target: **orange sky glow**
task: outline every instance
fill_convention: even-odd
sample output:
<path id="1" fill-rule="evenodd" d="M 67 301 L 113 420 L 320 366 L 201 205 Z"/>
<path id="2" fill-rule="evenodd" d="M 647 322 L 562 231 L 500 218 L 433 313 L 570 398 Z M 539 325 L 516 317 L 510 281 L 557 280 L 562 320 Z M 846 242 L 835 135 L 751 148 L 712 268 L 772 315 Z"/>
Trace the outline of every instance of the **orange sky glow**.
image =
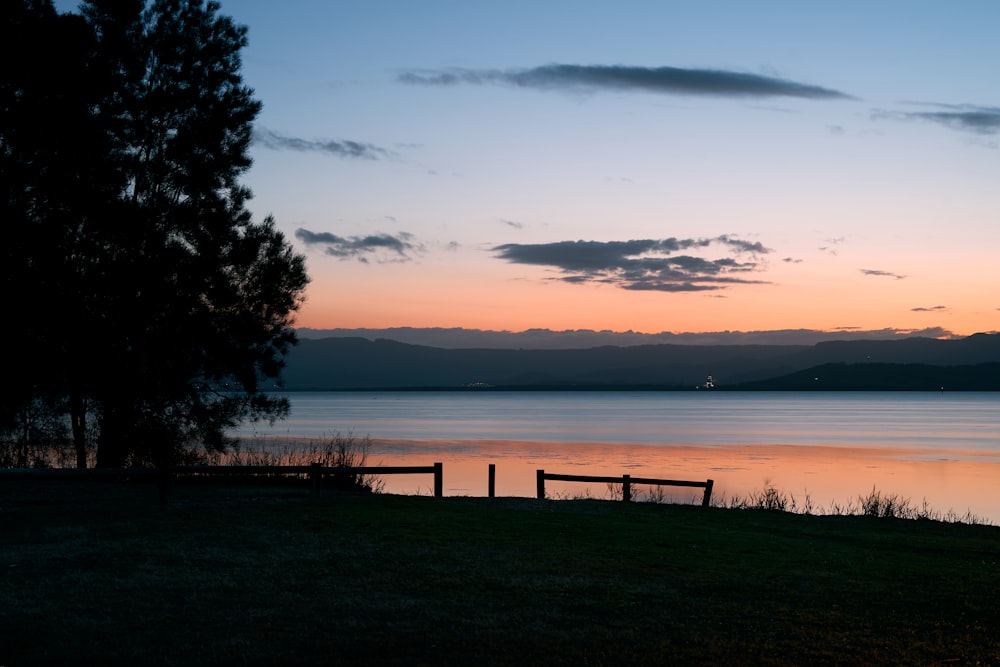
<path id="1" fill-rule="evenodd" d="M 296 324 L 312 328 L 454 327 L 515 331 L 532 328 L 659 332 L 768 331 L 777 329 L 935 331 L 961 336 L 1000 329 L 1000 280 L 992 269 L 1000 242 L 1000 99 L 996 83 L 998 3 L 974 3 L 958 11 L 943 3 L 907 4 L 904 30 L 897 5 L 847 0 L 827 7 L 794 3 L 591 3 L 567 13 L 560 3 L 438 3 L 432 0 L 421 10 L 382 11 L 377 5 L 304 1 L 295 12 L 278 12 L 267 3 L 225 5 L 249 30 L 243 73 L 264 106 L 254 128 L 253 165 L 246 175 L 255 216 L 270 215 L 307 262 L 312 283 Z M 330 40 L 329 26 L 351 27 Z"/>
<path id="2" fill-rule="evenodd" d="M 959 336 L 1000 329 L 1000 311 L 982 308 L 975 285 L 961 286 L 951 294 L 922 294 L 923 284 L 907 286 L 899 279 L 873 286 L 865 276 L 849 277 L 838 282 L 806 277 L 799 283 L 787 271 L 774 277 L 777 284 L 747 286 L 735 292 L 698 292 L 675 294 L 623 290 L 610 286 L 581 286 L 559 282 L 541 274 L 531 279 L 459 269 L 454 276 L 444 272 L 439 275 L 413 267 L 393 267 L 401 275 L 385 282 L 370 281 L 359 289 L 333 275 L 307 290 L 307 300 L 295 321 L 297 326 L 316 328 L 460 327 L 477 329 L 518 331 L 533 328 L 661 332 L 761 331 L 800 328 L 828 331 L 881 329 L 916 330 L 939 326 Z M 951 303 L 952 307 L 923 310 L 886 306 L 887 298 L 896 303 Z"/>

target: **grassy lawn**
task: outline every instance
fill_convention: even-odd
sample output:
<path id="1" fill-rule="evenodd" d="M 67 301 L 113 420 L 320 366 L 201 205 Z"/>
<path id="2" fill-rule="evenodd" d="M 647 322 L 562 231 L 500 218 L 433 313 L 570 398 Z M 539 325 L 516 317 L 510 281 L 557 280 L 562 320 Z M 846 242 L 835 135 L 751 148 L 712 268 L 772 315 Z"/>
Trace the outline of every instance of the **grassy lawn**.
<path id="1" fill-rule="evenodd" d="M 845 516 L 818 517 L 759 511 L 587 501 L 334 495 L 307 499 L 304 487 L 179 486 L 171 505 L 159 506 L 153 487 L 119 482 L 4 482 L 0 489 L 0 665 L 126 664 L 130 665 L 403 664 L 625 664 L 1000 664 L 1000 527 Z"/>

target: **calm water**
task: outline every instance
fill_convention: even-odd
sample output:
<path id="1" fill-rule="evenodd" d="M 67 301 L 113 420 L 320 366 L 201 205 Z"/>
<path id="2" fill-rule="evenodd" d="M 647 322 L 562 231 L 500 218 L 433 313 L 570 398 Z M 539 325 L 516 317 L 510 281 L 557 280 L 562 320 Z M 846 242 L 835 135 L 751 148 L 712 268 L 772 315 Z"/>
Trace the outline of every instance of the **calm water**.
<path id="1" fill-rule="evenodd" d="M 293 412 L 287 421 L 242 432 L 245 437 L 319 438 L 336 432 L 370 436 L 374 443 L 369 462 L 399 465 L 445 462 L 446 494 L 486 495 L 486 461 L 496 463 L 498 495 L 534 495 L 534 469 L 575 474 L 632 474 L 636 476 L 700 479 L 713 478 L 723 494 L 741 495 L 770 483 L 802 499 L 808 494 L 815 505 L 843 504 L 873 489 L 907 496 L 918 506 L 925 498 L 935 510 L 972 511 L 1000 523 L 1000 393 L 749 393 L 695 391 L 683 392 L 289 392 Z M 386 480 L 388 490 L 407 491 L 419 481 Z M 575 487 L 566 494 L 598 493 Z"/>

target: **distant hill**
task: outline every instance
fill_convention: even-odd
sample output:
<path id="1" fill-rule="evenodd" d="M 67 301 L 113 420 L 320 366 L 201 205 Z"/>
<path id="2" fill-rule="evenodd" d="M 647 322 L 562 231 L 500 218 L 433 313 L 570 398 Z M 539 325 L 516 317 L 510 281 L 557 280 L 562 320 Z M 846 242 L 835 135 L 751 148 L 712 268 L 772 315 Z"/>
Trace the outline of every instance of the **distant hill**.
<path id="1" fill-rule="evenodd" d="M 918 338 L 895 340 L 834 341 L 808 345 L 669 345 L 603 346 L 580 349 L 452 349 L 354 337 L 304 339 L 289 353 L 283 377 L 286 390 L 315 390 L 432 387 L 457 388 L 474 384 L 493 386 L 571 387 L 618 386 L 692 387 L 701 384 L 711 374 L 719 389 L 788 376 L 826 364 L 921 364 L 931 366 L 954 366 L 1000 363 L 1000 334 L 980 334 L 953 340 Z"/>
<path id="2" fill-rule="evenodd" d="M 362 338 L 372 341 L 382 339 L 417 345 L 450 349 L 583 349 L 606 346 L 671 345 L 809 345 L 832 340 L 898 340 L 917 337 L 930 338 L 952 338 L 949 331 L 939 328 L 931 328 L 920 331 L 902 331 L 893 329 L 840 331 L 836 332 L 802 329 L 684 333 L 663 332 L 657 333 L 581 329 L 569 330 L 531 329 L 520 331 L 509 331 L 432 327 L 428 328 L 406 327 L 395 327 L 384 329 L 364 328 L 342 329 L 322 329 L 300 328 L 296 330 L 301 339 L 350 338 Z"/>
<path id="3" fill-rule="evenodd" d="M 949 391 L 1000 391 L 1000 363 L 986 363 L 971 365 L 939 366 L 925 364 L 859 363 L 852 364 L 830 363 L 776 378 L 739 384 L 734 388 L 748 390 L 842 390 Z"/>

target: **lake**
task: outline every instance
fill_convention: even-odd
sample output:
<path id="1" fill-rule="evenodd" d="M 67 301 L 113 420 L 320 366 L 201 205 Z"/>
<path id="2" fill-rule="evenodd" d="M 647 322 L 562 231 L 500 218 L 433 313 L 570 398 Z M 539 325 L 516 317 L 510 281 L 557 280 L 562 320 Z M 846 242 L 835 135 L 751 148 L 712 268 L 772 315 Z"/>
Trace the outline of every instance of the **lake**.
<path id="1" fill-rule="evenodd" d="M 937 512 L 971 513 L 1000 524 L 1000 394 L 952 392 L 724 392 L 703 390 L 678 392 L 587 391 L 291 392 L 291 417 L 274 425 L 246 426 L 239 434 L 246 445 L 271 446 L 275 439 L 292 442 L 343 433 L 371 437 L 370 465 L 427 465 L 436 461 L 444 462 L 446 495 L 487 495 L 488 463 L 496 464 L 496 495 L 534 496 L 536 469 L 557 473 L 699 480 L 714 479 L 716 499 L 743 497 L 771 485 L 819 511 L 846 506 L 872 490 L 906 497 L 918 508 L 925 502 Z M 551 482 L 546 489 L 555 497 L 608 497 L 607 486 Z M 385 476 L 386 492 L 428 493 L 433 486 L 430 477 Z M 678 502 L 692 501 L 697 493 L 665 487 Z"/>

